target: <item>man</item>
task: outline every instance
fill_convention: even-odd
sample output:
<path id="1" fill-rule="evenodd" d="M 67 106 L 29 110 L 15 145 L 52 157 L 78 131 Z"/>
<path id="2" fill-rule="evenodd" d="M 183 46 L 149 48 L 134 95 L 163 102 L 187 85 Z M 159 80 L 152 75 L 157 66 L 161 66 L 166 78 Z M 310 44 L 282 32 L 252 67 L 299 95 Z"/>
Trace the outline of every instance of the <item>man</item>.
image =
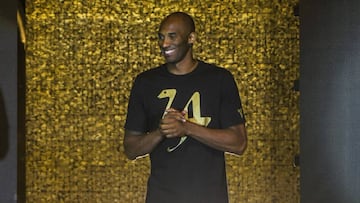
<path id="1" fill-rule="evenodd" d="M 193 58 L 193 44 L 196 39 L 194 21 L 187 13 L 175 12 L 166 17 L 160 24 L 158 35 L 158 42 L 166 63 L 162 65 L 139 74 L 134 82 L 129 101 L 124 142 L 125 153 L 130 160 L 150 153 L 151 167 L 151 172 L 148 182 L 148 188 L 146 198 L 146 203 L 224 203 L 228 202 L 224 152 L 228 152 L 240 155 L 244 152 L 247 144 L 247 137 L 245 127 L 245 119 L 242 112 L 241 102 L 236 84 L 230 72 L 226 70 Z"/>

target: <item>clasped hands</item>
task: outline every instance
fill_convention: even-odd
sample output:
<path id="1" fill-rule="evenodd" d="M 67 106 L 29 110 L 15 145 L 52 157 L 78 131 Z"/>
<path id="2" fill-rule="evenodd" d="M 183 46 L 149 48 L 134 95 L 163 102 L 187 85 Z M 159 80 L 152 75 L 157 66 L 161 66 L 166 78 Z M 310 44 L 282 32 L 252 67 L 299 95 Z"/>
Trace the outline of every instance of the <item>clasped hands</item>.
<path id="1" fill-rule="evenodd" d="M 185 111 L 181 111 L 171 108 L 166 110 L 163 117 L 160 121 L 159 126 L 159 130 L 161 134 L 167 138 L 182 137 L 186 135 L 186 130 L 185 126 L 186 120 L 185 115 L 188 113 Z"/>

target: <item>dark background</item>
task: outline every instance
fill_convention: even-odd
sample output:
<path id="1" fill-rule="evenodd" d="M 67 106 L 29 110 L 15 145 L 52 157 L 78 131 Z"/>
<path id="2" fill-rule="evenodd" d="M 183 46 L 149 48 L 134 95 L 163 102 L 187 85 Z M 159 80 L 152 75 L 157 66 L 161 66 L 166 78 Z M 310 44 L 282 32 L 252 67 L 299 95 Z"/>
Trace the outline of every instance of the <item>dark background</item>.
<path id="1" fill-rule="evenodd" d="M 25 181 L 24 164 L 24 109 L 25 105 L 24 88 L 24 78 L 25 74 L 24 70 L 24 49 L 23 45 L 18 38 L 18 32 L 16 16 L 17 7 L 23 16 L 24 12 L 23 0 L 19 2 L 11 0 L 6 0 L 0 2 L 0 91 L 0 203 L 17 202 L 24 202 Z"/>
<path id="2" fill-rule="evenodd" d="M 300 0 L 300 7 L 300 100 L 300 137 L 301 197 L 301 203 L 360 203 L 360 94 L 360 19 L 359 14 L 360 0 Z"/>

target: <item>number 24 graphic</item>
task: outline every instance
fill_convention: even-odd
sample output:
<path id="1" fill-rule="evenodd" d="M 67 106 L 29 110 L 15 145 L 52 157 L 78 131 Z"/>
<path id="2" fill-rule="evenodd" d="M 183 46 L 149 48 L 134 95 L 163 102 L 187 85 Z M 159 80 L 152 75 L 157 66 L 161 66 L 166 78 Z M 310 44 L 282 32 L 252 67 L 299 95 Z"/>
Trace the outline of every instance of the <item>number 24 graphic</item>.
<path id="1" fill-rule="evenodd" d="M 188 101 L 183 110 L 185 110 L 189 113 L 189 106 L 192 102 L 193 118 L 188 118 L 188 115 L 184 115 L 189 119 L 186 119 L 190 121 L 198 124 L 203 126 L 207 126 L 210 122 L 211 121 L 211 117 L 203 117 L 201 116 L 200 97 L 200 93 L 198 92 L 194 92 L 190 99 Z M 171 107 L 176 95 L 176 89 L 166 89 L 162 91 L 161 92 L 158 96 L 159 99 L 168 98 L 169 98 L 168 102 L 167 104 L 163 116 L 165 113 L 166 109 L 168 109 Z M 187 138 L 187 136 L 183 136 L 177 145 L 173 147 L 168 147 L 166 151 L 171 152 L 177 149 Z"/>

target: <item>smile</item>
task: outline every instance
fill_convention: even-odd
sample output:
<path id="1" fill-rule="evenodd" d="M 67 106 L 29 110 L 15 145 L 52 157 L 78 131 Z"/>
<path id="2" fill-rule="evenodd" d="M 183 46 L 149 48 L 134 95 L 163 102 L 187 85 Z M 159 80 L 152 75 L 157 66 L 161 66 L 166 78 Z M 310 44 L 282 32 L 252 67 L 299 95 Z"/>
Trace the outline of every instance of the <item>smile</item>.
<path id="1" fill-rule="evenodd" d="M 175 49 L 170 49 L 172 50 L 168 50 L 164 51 L 165 56 L 166 55 L 169 55 L 175 52 Z"/>

